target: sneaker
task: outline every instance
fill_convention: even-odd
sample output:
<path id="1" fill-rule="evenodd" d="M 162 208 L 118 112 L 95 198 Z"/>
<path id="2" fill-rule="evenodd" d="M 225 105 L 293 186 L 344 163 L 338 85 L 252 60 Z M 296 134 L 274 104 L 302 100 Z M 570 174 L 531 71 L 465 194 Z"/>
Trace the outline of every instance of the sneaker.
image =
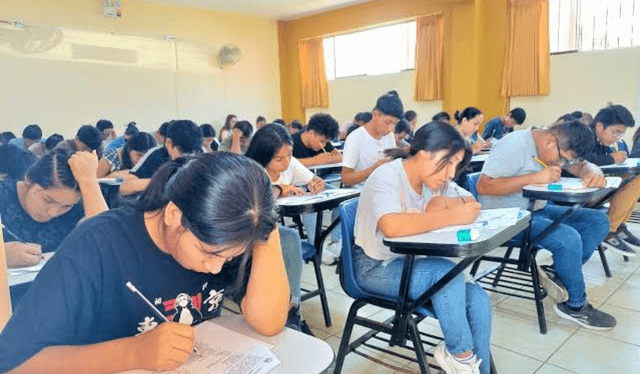
<path id="1" fill-rule="evenodd" d="M 569 296 L 567 290 L 558 278 L 554 271 L 550 270 L 552 268 L 537 266 L 539 281 L 541 285 L 546 291 L 549 297 L 553 299 L 557 303 L 562 303 L 568 300 Z"/>
<path id="2" fill-rule="evenodd" d="M 616 320 L 613 316 L 593 308 L 591 304 L 587 303 L 580 311 L 573 311 L 564 303 L 554 304 L 554 312 L 562 318 L 576 322 L 579 325 L 588 329 L 599 330 L 609 330 L 616 326 Z"/>
<path id="3" fill-rule="evenodd" d="M 327 245 L 322 254 L 321 262 L 325 265 L 331 266 L 332 265 L 336 265 L 341 251 L 341 242 L 334 242 Z"/>
<path id="4" fill-rule="evenodd" d="M 434 353 L 434 357 L 445 374 L 480 374 L 480 365 L 482 360 L 474 356 L 469 364 L 462 363 L 455 359 L 446 349 L 443 342 L 442 342 L 436 346 Z"/>
<path id="5" fill-rule="evenodd" d="M 634 257 L 637 252 L 630 247 L 620 238 L 619 234 L 615 233 L 610 233 L 605 239 L 603 243 L 605 246 L 613 251 L 618 253 L 624 256 L 630 257 Z"/>
<path id="6" fill-rule="evenodd" d="M 640 247 L 640 239 L 630 232 L 625 224 L 621 224 L 617 231 L 617 233 L 618 237 L 627 243 L 636 247 Z"/>

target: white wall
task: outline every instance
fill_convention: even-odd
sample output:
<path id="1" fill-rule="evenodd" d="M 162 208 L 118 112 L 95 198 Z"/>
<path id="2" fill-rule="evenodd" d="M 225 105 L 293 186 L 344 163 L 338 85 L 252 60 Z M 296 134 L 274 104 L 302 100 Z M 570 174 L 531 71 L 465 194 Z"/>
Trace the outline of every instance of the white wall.
<path id="1" fill-rule="evenodd" d="M 551 56 L 550 96 L 541 97 L 511 98 L 511 108 L 522 107 L 527 111 L 526 125 L 537 125 L 553 123 L 560 115 L 576 110 L 585 111 L 594 115 L 609 102 L 626 106 L 634 115 L 637 123 L 636 128 L 640 125 L 640 48 L 621 49 L 556 55 Z M 625 139 L 629 145 L 635 128 L 627 131 Z"/>
<path id="2" fill-rule="evenodd" d="M 364 111 L 371 111 L 374 107 L 378 97 L 391 90 L 396 90 L 403 102 L 405 110 L 415 110 L 418 115 L 418 124 L 421 125 L 429 121 L 433 115 L 442 110 L 442 101 L 426 102 L 414 102 L 413 69 L 399 73 L 375 76 L 362 76 L 336 79 L 328 82 L 329 94 L 329 108 L 317 108 L 307 109 L 306 114 L 307 118 L 317 112 L 329 113 L 341 123 L 345 121 L 351 121 L 356 113 Z"/>

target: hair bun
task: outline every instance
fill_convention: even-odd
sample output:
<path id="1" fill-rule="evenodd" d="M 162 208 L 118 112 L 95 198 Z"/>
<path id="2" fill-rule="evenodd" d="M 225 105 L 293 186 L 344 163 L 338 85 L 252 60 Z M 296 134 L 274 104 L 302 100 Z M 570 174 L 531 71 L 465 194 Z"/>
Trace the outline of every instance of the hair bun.
<path id="1" fill-rule="evenodd" d="M 461 116 L 461 112 L 458 110 L 456 110 L 454 114 L 454 118 L 456 121 L 460 121 L 462 117 Z"/>

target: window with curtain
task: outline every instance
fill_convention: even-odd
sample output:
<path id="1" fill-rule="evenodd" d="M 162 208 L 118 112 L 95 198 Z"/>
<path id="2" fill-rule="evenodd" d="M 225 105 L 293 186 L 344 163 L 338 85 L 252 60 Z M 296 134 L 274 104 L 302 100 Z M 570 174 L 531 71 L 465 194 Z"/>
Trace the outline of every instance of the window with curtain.
<path id="1" fill-rule="evenodd" d="M 549 15 L 550 49 L 551 53 L 556 53 L 574 51 L 586 51 L 612 49 L 640 46 L 640 0 L 549 0 Z"/>
<path id="2" fill-rule="evenodd" d="M 402 23 L 379 27 L 362 31 L 328 37 L 323 40 L 325 64 L 328 80 L 356 76 L 390 74 L 412 69 L 415 65 L 416 21 Z"/>

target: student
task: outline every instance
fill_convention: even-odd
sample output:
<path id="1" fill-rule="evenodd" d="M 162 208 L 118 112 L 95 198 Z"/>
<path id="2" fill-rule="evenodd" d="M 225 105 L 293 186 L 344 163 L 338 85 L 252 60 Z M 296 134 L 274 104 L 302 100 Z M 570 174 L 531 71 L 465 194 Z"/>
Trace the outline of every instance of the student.
<path id="1" fill-rule="evenodd" d="M 107 149 L 110 142 L 117 138 L 117 135 L 114 129 L 113 123 L 108 120 L 102 119 L 96 122 L 96 127 L 100 132 L 102 136 L 103 144 L 103 149 Z"/>
<path id="2" fill-rule="evenodd" d="M 383 243 L 383 237 L 395 237 L 415 235 L 453 225 L 462 225 L 472 223 L 480 213 L 480 206 L 469 193 L 450 181 L 470 161 L 471 151 L 462 136 L 450 125 L 440 122 L 432 122 L 418 129 L 405 158 L 396 160 L 381 166 L 373 172 L 365 183 L 361 193 L 355 223 L 354 265 L 359 284 L 365 290 L 391 298 L 397 298 L 404 262 L 404 256 L 392 253 Z M 434 355 L 442 369 L 448 374 L 463 373 L 477 373 L 488 374 L 490 370 L 491 305 L 485 291 L 476 283 L 465 283 L 464 275 L 459 275 L 432 297 L 432 305 L 444 336 L 444 343 L 437 346 Z M 409 292 L 410 299 L 416 299 L 456 265 L 446 258 L 430 257 L 415 258 Z"/>
<path id="3" fill-rule="evenodd" d="M 166 165 L 155 175 L 148 189 L 134 205 L 109 211 L 82 224 L 62 244 L 56 255 L 45 265 L 18 311 L 13 315 L 0 336 L 0 372 L 11 370 L 11 374 L 41 372 L 54 373 L 109 373 L 138 369 L 161 371 L 175 369 L 190 357 L 194 344 L 194 331 L 190 325 L 219 316 L 225 295 L 229 295 L 240 305 L 245 321 L 257 332 L 264 335 L 274 335 L 281 331 L 286 321 L 289 292 L 276 228 L 277 220 L 270 182 L 264 170 L 246 158 L 226 153 L 214 153 L 179 159 Z M 152 302 L 170 322 L 163 322 L 142 299 L 126 287 L 128 281 Z M 177 299 L 198 300 L 176 321 Z"/>
<path id="4" fill-rule="evenodd" d="M 260 129 L 261 128 L 267 124 L 267 122 L 266 118 L 262 116 L 258 116 L 256 120 L 256 130 Z"/>
<path id="5" fill-rule="evenodd" d="M 483 167 L 477 186 L 480 201 L 485 209 L 516 207 L 527 209 L 529 201 L 521 196 L 523 187 L 530 184 L 544 184 L 558 182 L 563 169 L 581 178 L 586 187 L 603 187 L 607 184 L 601 171 L 593 164 L 577 161 L 589 155 L 593 146 L 593 135 L 587 126 L 574 120 L 543 130 L 532 127 L 526 130 L 515 132 L 496 143 Z M 587 300 L 582 265 L 587 262 L 597 247 L 609 233 L 609 221 L 606 215 L 598 210 L 580 208 L 545 238 L 535 244 L 550 251 L 553 255 L 555 274 L 537 269 L 541 283 L 551 298 L 555 300 L 554 310 L 561 317 L 575 322 L 588 329 L 604 330 L 613 328 L 616 324 L 615 318 L 594 308 Z M 571 208 L 548 203 L 534 212 L 531 221 L 531 238 L 535 237 Z"/>
<path id="6" fill-rule="evenodd" d="M 10 140 L 9 143 L 19 147 L 23 149 L 28 150 L 33 144 L 41 141 L 42 137 L 42 131 L 40 127 L 36 124 L 32 124 L 25 127 L 22 134 L 22 138 L 15 138 Z"/>
<path id="7" fill-rule="evenodd" d="M 293 145 L 293 156 L 306 167 L 325 164 L 338 163 L 342 161 L 342 156 L 340 152 L 331 145 L 331 140 L 338 136 L 339 127 L 338 123 L 331 115 L 319 113 L 311 117 L 305 131 L 292 135 Z"/>
<path id="8" fill-rule="evenodd" d="M 395 138 L 393 134 L 395 126 L 403 116 L 403 105 L 396 91 L 391 91 L 377 99 L 376 105 L 372 112 L 372 119 L 352 133 L 345 142 L 343 153 L 342 183 L 347 186 L 362 186 L 364 182 L 376 168 L 390 161 L 390 158 L 385 155 L 384 150 L 395 148 Z"/>
<path id="9" fill-rule="evenodd" d="M 622 150 L 614 150 L 613 148 L 624 135 L 627 128 L 633 127 L 635 122 L 630 111 L 622 105 L 610 105 L 598 112 L 590 127 L 592 131 L 595 145 L 592 151 L 586 156 L 586 160 L 598 166 L 610 165 L 616 163 L 622 163 L 628 158 L 628 153 Z M 640 239 L 631 233 L 625 224 L 630 217 L 640 196 L 640 177 L 635 177 L 625 186 L 616 192 L 610 201 L 609 214 L 609 233 L 604 242 L 609 248 L 625 256 L 631 257 L 636 255 L 636 251 L 627 244 L 640 247 Z"/>
<path id="10" fill-rule="evenodd" d="M 465 139 L 471 143 L 473 152 L 475 154 L 479 152 L 483 149 L 491 147 L 491 141 L 486 141 L 478 135 L 477 130 L 479 126 L 483 121 L 483 115 L 481 111 L 474 107 L 468 107 L 461 111 L 457 111 L 454 113 L 454 117 L 457 122 L 457 128 Z"/>
<path id="11" fill-rule="evenodd" d="M 357 114 L 356 115 L 352 124 L 347 128 L 345 138 L 351 134 L 351 133 L 357 129 L 372 120 L 372 116 L 371 112 L 361 112 Z"/>
<path id="12" fill-rule="evenodd" d="M 284 120 L 280 118 L 278 118 L 274 120 L 273 123 L 277 123 L 282 125 L 286 127 L 288 127 L 288 126 Z"/>
<path id="13" fill-rule="evenodd" d="M 484 130 L 482 138 L 488 140 L 492 138 L 499 140 L 507 134 L 513 131 L 515 125 L 522 125 L 526 118 L 526 112 L 521 108 L 516 108 L 504 115 L 494 117 L 485 124 Z"/>
<path id="14" fill-rule="evenodd" d="M 64 141 L 64 137 L 59 134 L 53 134 L 47 138 L 47 140 L 43 143 L 41 142 L 35 143 L 29 147 L 29 151 L 38 157 L 42 157 L 46 152 L 51 150 L 55 148 L 58 144 Z"/>
<path id="15" fill-rule="evenodd" d="M 0 181 L 10 180 L 19 181 L 23 180 L 26 172 L 36 160 L 36 158 L 34 154 L 11 144 L 0 145 Z"/>
<path id="16" fill-rule="evenodd" d="M 157 144 L 161 146 L 163 145 L 166 138 L 168 129 L 170 124 L 170 122 L 164 122 L 155 132 L 154 134 Z"/>
<path id="17" fill-rule="evenodd" d="M 89 152 L 96 151 L 98 157 L 102 157 L 102 140 L 101 133 L 94 127 L 90 125 L 84 125 L 78 130 L 74 139 L 70 139 L 59 143 L 55 148 L 66 150 L 71 153 L 74 153 L 79 151 L 84 152 Z"/>
<path id="18" fill-rule="evenodd" d="M 409 125 L 410 129 L 409 135 L 407 139 L 407 143 L 410 143 L 413 137 L 418 120 L 417 118 L 417 114 L 414 110 L 409 110 L 404 113 L 403 119 L 407 121 Z"/>
<path id="19" fill-rule="evenodd" d="M 409 139 L 412 133 L 409 123 L 406 119 L 401 119 L 396 125 L 394 131 L 395 143 L 397 148 L 405 149 L 409 149 Z"/>
<path id="20" fill-rule="evenodd" d="M 219 142 L 221 143 L 227 139 L 231 134 L 234 127 L 238 120 L 236 116 L 232 114 L 228 114 L 226 118 L 223 126 L 221 130 L 220 131 L 219 138 Z"/>
<path id="21" fill-rule="evenodd" d="M 292 136 L 302 131 L 304 127 L 300 121 L 298 120 L 293 120 L 290 125 L 289 123 L 288 130 L 289 132 Z"/>
<path id="22" fill-rule="evenodd" d="M 436 121 L 440 122 L 451 123 L 451 118 L 448 112 L 444 111 L 443 111 L 436 114 L 432 117 L 432 121 Z"/>
<path id="23" fill-rule="evenodd" d="M 16 138 L 15 134 L 12 132 L 2 132 L 2 134 L 0 134 L 0 144 L 8 144 L 10 141 L 11 140 Z"/>
<path id="24" fill-rule="evenodd" d="M 200 126 L 200 128 L 202 134 L 203 142 L 202 147 L 204 153 L 211 153 L 217 150 L 219 145 L 216 138 L 216 132 L 212 125 L 208 124 L 204 124 Z"/>
<path id="25" fill-rule="evenodd" d="M 125 179 L 120 187 L 120 191 L 121 195 L 126 196 L 141 192 L 149 185 L 150 179 L 157 170 L 164 164 L 170 161 L 186 155 L 202 153 L 202 136 L 199 127 L 193 122 L 189 120 L 176 120 L 170 122 L 165 141 L 162 146 L 150 149 L 131 170 L 131 174 L 135 177 Z"/>
<path id="26" fill-rule="evenodd" d="M 253 126 L 247 121 L 240 121 L 235 123 L 231 136 L 227 137 L 226 140 L 222 141 L 218 147 L 218 151 L 226 152 L 230 152 L 238 154 L 245 154 L 249 145 L 253 131 Z"/>
<path id="27" fill-rule="evenodd" d="M 156 146 L 155 140 L 153 136 L 145 132 L 139 132 L 127 141 L 124 147 L 120 149 L 107 152 L 99 162 L 97 173 L 98 178 L 111 177 L 129 177 L 129 170 L 136 166 L 145 154 L 152 148 Z"/>
<path id="28" fill-rule="evenodd" d="M 123 136 L 120 136 L 111 141 L 105 150 L 105 152 L 112 150 L 118 149 L 123 147 L 130 138 L 138 133 L 139 131 L 135 122 L 130 122 L 127 127 Z"/>

